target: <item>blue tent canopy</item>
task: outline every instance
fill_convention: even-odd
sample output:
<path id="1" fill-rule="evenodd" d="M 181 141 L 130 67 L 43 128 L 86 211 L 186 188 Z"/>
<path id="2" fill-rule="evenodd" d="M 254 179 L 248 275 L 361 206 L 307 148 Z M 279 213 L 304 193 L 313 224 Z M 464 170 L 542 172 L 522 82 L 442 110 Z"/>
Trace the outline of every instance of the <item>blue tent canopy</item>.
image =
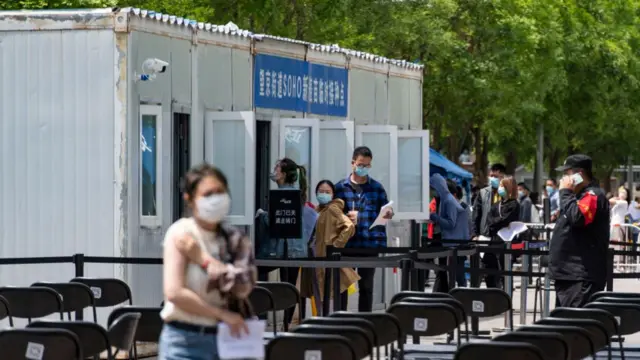
<path id="1" fill-rule="evenodd" d="M 437 173 L 441 174 L 443 177 L 455 180 L 462 184 L 470 182 L 473 178 L 473 175 L 445 157 L 441 154 L 433 149 L 430 148 L 430 156 L 429 160 L 430 166 L 430 175 Z"/>

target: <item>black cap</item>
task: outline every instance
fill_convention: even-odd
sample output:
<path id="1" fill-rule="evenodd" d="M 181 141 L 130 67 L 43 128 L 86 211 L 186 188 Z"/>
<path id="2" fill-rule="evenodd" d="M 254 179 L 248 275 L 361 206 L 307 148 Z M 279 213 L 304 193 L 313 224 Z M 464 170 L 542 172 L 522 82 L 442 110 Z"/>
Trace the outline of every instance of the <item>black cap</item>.
<path id="1" fill-rule="evenodd" d="M 582 169 L 588 171 L 592 171 L 592 160 L 589 156 L 582 154 L 569 155 L 566 159 L 563 165 L 557 168 L 556 167 L 556 171 L 563 172 L 569 169 Z"/>

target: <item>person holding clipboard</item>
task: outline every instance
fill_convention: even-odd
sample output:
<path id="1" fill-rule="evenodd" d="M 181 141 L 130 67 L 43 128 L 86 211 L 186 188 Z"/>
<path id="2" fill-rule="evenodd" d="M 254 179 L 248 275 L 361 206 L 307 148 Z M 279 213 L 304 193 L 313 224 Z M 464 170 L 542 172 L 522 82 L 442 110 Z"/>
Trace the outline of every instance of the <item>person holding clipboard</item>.
<path id="1" fill-rule="evenodd" d="M 343 201 L 345 205 L 344 212 L 356 226 L 355 234 L 350 238 L 345 247 L 350 248 L 387 248 L 387 236 L 385 226 L 376 226 L 371 228 L 379 215 L 381 210 L 389 201 L 385 190 L 382 184 L 369 176 L 373 155 L 371 150 L 365 146 L 360 146 L 355 149 L 352 156 L 352 173 L 347 177 L 336 184 L 335 189 L 335 198 Z M 371 312 L 373 304 L 373 292 L 375 268 L 361 268 L 357 269 L 360 280 L 358 281 L 359 297 L 358 312 Z M 385 214 L 385 219 L 390 219 L 394 216 L 392 211 Z M 372 256 L 364 253 L 361 256 Z"/>

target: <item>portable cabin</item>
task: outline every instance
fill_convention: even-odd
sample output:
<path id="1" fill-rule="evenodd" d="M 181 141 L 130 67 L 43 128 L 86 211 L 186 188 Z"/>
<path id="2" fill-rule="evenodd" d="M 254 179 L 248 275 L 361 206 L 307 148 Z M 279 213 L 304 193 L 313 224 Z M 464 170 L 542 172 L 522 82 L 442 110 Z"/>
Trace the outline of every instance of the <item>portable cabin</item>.
<path id="1" fill-rule="evenodd" d="M 268 176 L 277 159 L 287 156 L 307 167 L 311 189 L 322 178 L 337 180 L 348 176 L 353 146 L 368 145 L 374 153 L 372 176 L 383 183 L 396 206 L 396 217 L 389 227 L 389 236 L 408 241 L 407 219 L 423 219 L 428 217 L 428 133 L 422 129 L 423 66 L 361 52 L 254 33 L 229 25 L 214 25 L 135 8 L 0 12 L 0 140 L 0 199 L 1 257 L 69 256 L 74 255 L 160 257 L 165 230 L 181 215 L 184 207 L 179 188 L 180 178 L 190 166 L 206 160 L 222 168 L 230 180 L 233 203 L 230 221 L 252 233 L 256 208 L 263 207 L 271 185 Z M 85 276 L 122 278 L 131 285 L 135 303 L 157 306 L 161 299 L 161 268 L 157 265 L 86 264 Z M 27 285 L 35 281 L 67 281 L 74 276 L 71 264 L 0 265 L 0 284 Z M 166 70 L 148 77 L 150 62 Z M 384 291 L 377 287 L 376 302 L 384 303 Z"/>

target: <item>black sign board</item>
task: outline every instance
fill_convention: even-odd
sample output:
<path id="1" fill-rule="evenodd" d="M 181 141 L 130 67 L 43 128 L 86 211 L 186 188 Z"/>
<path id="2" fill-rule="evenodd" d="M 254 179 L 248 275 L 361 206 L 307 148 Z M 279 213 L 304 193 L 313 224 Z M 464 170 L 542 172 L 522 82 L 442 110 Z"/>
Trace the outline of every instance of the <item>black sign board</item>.
<path id="1" fill-rule="evenodd" d="M 295 239 L 302 238 L 302 206 L 301 191 L 297 189 L 288 189 L 286 190 L 270 190 L 269 197 L 269 229 L 270 237 L 274 239 Z"/>

